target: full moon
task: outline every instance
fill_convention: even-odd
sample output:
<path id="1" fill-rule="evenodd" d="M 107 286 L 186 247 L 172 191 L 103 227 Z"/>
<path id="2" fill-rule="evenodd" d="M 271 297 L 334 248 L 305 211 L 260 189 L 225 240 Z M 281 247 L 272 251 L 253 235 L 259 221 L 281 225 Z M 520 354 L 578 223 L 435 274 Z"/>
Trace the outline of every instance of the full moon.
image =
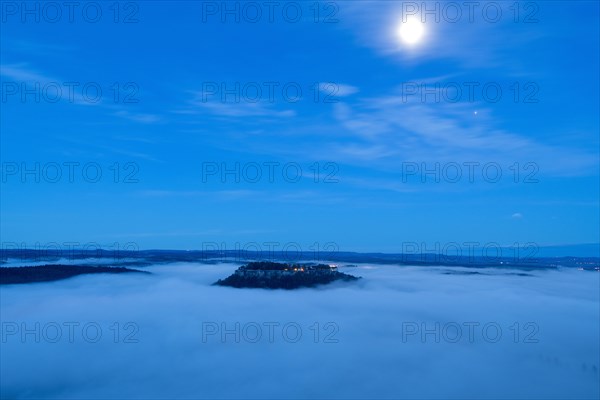
<path id="1" fill-rule="evenodd" d="M 402 23 L 399 27 L 398 32 L 400 37 L 403 42 L 409 45 L 414 45 L 421 41 L 423 37 L 425 32 L 425 28 L 423 23 L 416 18 L 411 18 Z"/>

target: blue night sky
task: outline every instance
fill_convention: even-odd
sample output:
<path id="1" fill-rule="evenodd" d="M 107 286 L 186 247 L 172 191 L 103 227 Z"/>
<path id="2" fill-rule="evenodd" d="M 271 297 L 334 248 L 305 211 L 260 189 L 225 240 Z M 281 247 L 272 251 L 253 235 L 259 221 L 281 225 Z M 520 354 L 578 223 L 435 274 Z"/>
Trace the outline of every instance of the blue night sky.
<path id="1" fill-rule="evenodd" d="M 595 1 L 559 1 L 478 3 L 472 14 L 457 1 L 461 15 L 443 3 L 427 3 L 438 15 L 408 8 L 424 4 L 392 1 L 280 2 L 269 12 L 269 2 L 83 2 L 71 13 L 62 1 L 49 8 L 43 3 L 2 2 L 0 76 L 2 80 L 1 127 L 2 190 L 1 201 L 1 241 L 33 247 L 37 243 L 136 243 L 140 249 L 200 249 L 210 243 L 296 243 L 306 248 L 332 242 L 345 251 L 401 252 L 405 243 L 476 243 L 563 245 L 599 242 L 599 3 Z"/>

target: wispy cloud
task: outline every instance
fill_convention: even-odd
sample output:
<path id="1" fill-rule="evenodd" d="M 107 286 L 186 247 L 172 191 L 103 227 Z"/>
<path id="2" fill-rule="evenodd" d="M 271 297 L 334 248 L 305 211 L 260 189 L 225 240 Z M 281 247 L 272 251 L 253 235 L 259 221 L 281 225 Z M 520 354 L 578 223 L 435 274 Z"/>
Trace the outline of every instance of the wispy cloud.
<path id="1" fill-rule="evenodd" d="M 65 81 L 38 71 L 25 63 L 20 63 L 16 64 L 4 64 L 0 65 L 0 75 L 4 77 L 16 81 L 14 83 L 27 84 L 27 90 L 34 90 L 37 85 L 37 92 L 42 93 L 48 85 L 60 87 L 61 92 L 63 90 L 62 86 Z M 74 90 L 64 87 L 67 94 L 57 97 L 61 101 L 81 105 L 101 105 L 101 98 L 97 101 L 91 101 L 83 96 L 80 91 Z"/>
<path id="2" fill-rule="evenodd" d="M 44 43 L 39 41 L 35 41 L 19 39 L 7 35 L 2 38 L 2 43 L 3 53 L 15 53 L 21 55 L 44 57 L 59 57 L 63 58 L 73 55 L 77 49 L 71 41 L 68 44 L 64 43 Z"/>
<path id="3" fill-rule="evenodd" d="M 348 196 L 340 194 L 327 194 L 318 191 L 301 189 L 295 190 L 289 190 L 273 191 L 242 189 L 226 190 L 183 190 L 161 189 L 152 189 L 148 190 L 139 191 L 138 194 L 143 197 L 171 198 L 186 197 L 195 197 L 220 201 L 227 201 L 246 200 L 250 201 L 291 203 L 312 204 L 333 204 L 347 201 Z"/>
<path id="4" fill-rule="evenodd" d="M 227 235 L 249 235 L 267 233 L 274 233 L 275 231 L 271 230 L 249 229 L 235 229 L 235 230 L 219 228 L 213 228 L 215 229 L 197 230 L 180 230 L 170 231 L 148 232 L 118 233 L 107 236 L 113 238 L 144 238 L 177 237 L 204 236 Z"/>
<path id="5" fill-rule="evenodd" d="M 61 79 L 35 69 L 28 64 L 24 63 L 16 64 L 0 64 L 0 76 L 14 81 L 19 84 L 27 84 L 27 89 L 32 90 L 37 86 L 40 93 L 49 91 L 45 87 L 58 87 L 62 94 L 58 97 L 58 101 L 78 105 L 93 106 L 97 106 L 103 109 L 112 110 L 112 115 L 127 119 L 131 121 L 143 124 L 151 124 L 159 122 L 163 119 L 158 114 L 140 113 L 136 113 L 121 109 L 124 105 L 115 103 L 111 101 L 107 101 L 101 96 L 90 98 L 86 98 L 82 93 L 80 83 L 69 79 Z M 64 82 L 72 82 L 68 88 Z"/>
<path id="6" fill-rule="evenodd" d="M 188 102 L 188 106 L 174 111 L 173 113 L 194 115 L 195 114 L 211 114 L 216 116 L 231 117 L 235 118 L 244 117 L 265 117 L 286 118 L 293 117 L 297 114 L 294 110 L 288 109 L 281 110 L 275 108 L 275 103 L 270 103 L 264 100 L 260 100 L 255 102 L 245 99 L 235 102 L 228 102 L 217 99 L 203 100 L 202 94 L 194 92 L 194 98 Z"/>
<path id="7" fill-rule="evenodd" d="M 23 63 L 17 64 L 4 64 L 0 65 L 0 75 L 17 81 L 30 82 L 34 81 L 37 82 L 46 83 L 51 82 L 56 80 L 49 77 L 29 68 L 27 64 Z"/>
<path id="8" fill-rule="evenodd" d="M 359 92 L 359 88 L 355 86 L 344 84 L 329 82 L 322 82 L 318 84 L 318 90 L 326 95 L 334 97 L 347 97 Z"/>
<path id="9" fill-rule="evenodd" d="M 584 149 L 572 147 L 560 147 L 542 143 L 522 134 L 510 132 L 500 127 L 491 110 L 480 104 L 475 106 L 463 103 L 426 103 L 397 94 L 364 99 L 353 104 L 341 103 L 334 105 L 334 116 L 341 129 L 352 136 L 354 140 L 331 144 L 331 150 L 350 159 L 381 161 L 410 161 L 505 162 L 509 164 L 516 162 L 536 162 L 544 172 L 560 175 L 567 175 L 584 173 L 597 164 L 597 157 Z M 476 114 L 472 111 L 476 108 L 480 111 Z"/>
<path id="10" fill-rule="evenodd" d="M 114 115 L 136 122 L 147 124 L 151 124 L 161 122 L 161 117 L 155 114 L 133 113 L 126 111 L 117 111 Z"/>
<path id="11" fill-rule="evenodd" d="M 262 191 L 252 190 L 213 190 L 215 191 L 207 190 L 172 190 L 155 189 L 151 190 L 145 190 L 138 193 L 145 197 L 215 197 L 221 199 L 236 199 L 262 195 Z"/>

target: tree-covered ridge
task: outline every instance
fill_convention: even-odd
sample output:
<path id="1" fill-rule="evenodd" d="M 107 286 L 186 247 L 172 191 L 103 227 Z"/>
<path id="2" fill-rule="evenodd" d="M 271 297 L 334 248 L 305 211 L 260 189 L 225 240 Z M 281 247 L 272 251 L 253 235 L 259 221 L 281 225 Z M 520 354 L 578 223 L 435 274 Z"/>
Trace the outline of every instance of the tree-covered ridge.
<path id="1" fill-rule="evenodd" d="M 39 282 L 46 282 L 59 280 L 85 274 L 110 273 L 114 274 L 119 273 L 124 273 L 135 272 L 148 274 L 149 272 L 120 267 L 92 266 L 70 265 L 57 265 L 30 266 L 18 267 L 0 267 L 0 284 L 17 284 Z"/>

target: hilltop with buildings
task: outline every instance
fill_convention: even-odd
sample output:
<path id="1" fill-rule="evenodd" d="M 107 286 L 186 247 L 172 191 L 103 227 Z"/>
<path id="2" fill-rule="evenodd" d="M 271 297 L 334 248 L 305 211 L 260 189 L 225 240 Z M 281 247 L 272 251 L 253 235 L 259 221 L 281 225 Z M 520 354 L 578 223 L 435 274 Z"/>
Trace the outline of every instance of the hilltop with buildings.
<path id="1" fill-rule="evenodd" d="M 336 265 L 318 264 L 313 265 L 307 264 L 293 264 L 270 262 L 252 262 L 240 267 L 230 276 L 224 279 L 217 281 L 214 285 L 227 286 L 241 288 L 294 289 L 304 287 L 312 287 L 331 283 L 338 280 L 345 281 L 352 281 L 360 279 L 351 275 L 339 272 Z"/>

